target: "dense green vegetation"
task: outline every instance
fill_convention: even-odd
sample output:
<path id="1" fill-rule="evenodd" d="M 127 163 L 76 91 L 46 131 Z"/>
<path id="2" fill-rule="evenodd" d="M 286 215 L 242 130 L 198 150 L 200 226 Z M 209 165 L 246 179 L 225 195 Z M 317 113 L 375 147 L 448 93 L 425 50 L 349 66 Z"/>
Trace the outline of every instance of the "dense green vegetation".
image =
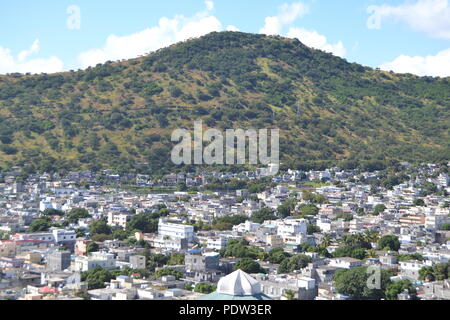
<path id="1" fill-rule="evenodd" d="M 218 218 L 214 220 L 212 227 L 213 230 L 221 230 L 219 231 L 228 230 L 232 230 L 232 226 L 238 225 L 245 222 L 248 218 L 247 216 L 241 215 L 235 215 L 231 216 L 227 216 Z"/>
<path id="2" fill-rule="evenodd" d="M 260 264 L 256 261 L 250 258 L 242 258 L 233 266 L 234 270 L 239 270 L 239 269 L 247 273 L 267 273 L 264 268 L 262 268 Z"/>
<path id="3" fill-rule="evenodd" d="M 204 294 L 208 294 L 213 292 L 216 290 L 216 286 L 211 284 L 205 283 L 197 283 L 194 288 L 194 292 L 202 293 Z"/>
<path id="4" fill-rule="evenodd" d="M 374 170 L 385 167 L 390 160 L 427 161 L 450 160 L 450 79 L 395 74 L 371 69 L 305 46 L 297 40 L 236 32 L 214 33 L 165 48 L 144 57 L 123 62 L 109 62 L 83 71 L 54 74 L 0 76 L 0 164 L 5 170 L 14 165 L 26 166 L 26 173 L 41 171 L 63 171 L 87 168 L 94 170 L 112 168 L 119 172 L 139 172 L 143 173 L 166 172 L 177 169 L 168 159 L 172 146 L 170 135 L 173 129 L 181 127 L 192 128 L 194 119 L 202 119 L 206 126 L 221 128 L 266 128 L 277 127 L 281 129 L 281 153 L 283 166 L 294 168 L 318 168 L 338 162 L 344 167 L 358 166 L 363 169 Z"/>
<path id="5" fill-rule="evenodd" d="M 278 269 L 278 273 L 290 273 L 296 270 L 300 270 L 302 268 L 306 267 L 312 260 L 312 258 L 308 256 L 301 254 L 297 255 L 295 255 L 288 258 L 285 258 L 280 264 Z"/>
<path id="6" fill-rule="evenodd" d="M 377 300 L 386 298 L 386 291 L 391 284 L 390 277 L 392 276 L 391 272 L 381 269 L 380 289 L 371 289 L 367 284 L 371 273 L 367 271 L 367 267 L 357 267 L 359 268 L 337 270 L 334 276 L 335 286 L 338 292 L 342 294 L 347 295 L 356 300 Z M 393 288 L 391 286 L 389 293 L 389 297 L 392 297 Z"/>
<path id="7" fill-rule="evenodd" d="M 398 237 L 394 235 L 387 235 L 385 236 L 384 236 L 378 241 L 377 248 L 381 250 L 387 250 L 398 251 L 400 247 L 400 243 Z"/>
<path id="8" fill-rule="evenodd" d="M 444 280 L 449 278 L 450 276 L 450 263 L 439 263 L 441 264 L 437 264 L 432 267 L 423 267 L 423 268 L 419 270 L 419 279 L 422 280 L 434 281 L 439 280 Z"/>
<path id="9" fill-rule="evenodd" d="M 52 225 L 51 219 L 47 216 L 44 216 L 44 217 L 37 219 L 33 221 L 32 222 L 29 227 L 29 232 L 39 232 L 48 231 L 49 229 Z"/>
<path id="10" fill-rule="evenodd" d="M 253 247 L 255 246 L 250 246 L 248 242 L 244 240 L 240 241 L 234 240 L 233 239 L 228 241 L 227 248 L 224 250 L 220 250 L 220 252 L 223 257 L 246 258 L 256 259 L 264 257 L 264 252 L 261 248 Z"/>
<path id="11" fill-rule="evenodd" d="M 276 219 L 276 217 L 272 209 L 267 208 L 263 208 L 263 209 L 257 211 L 253 213 L 250 219 L 251 221 L 256 223 L 260 223 L 260 224 L 267 220 L 271 220 Z"/>
<path id="12" fill-rule="evenodd" d="M 393 282 L 387 286 L 385 294 L 387 300 L 398 300 L 398 295 L 406 290 L 412 297 L 414 299 L 418 298 L 417 297 L 417 290 L 409 280 L 399 280 L 401 281 Z"/>
<path id="13" fill-rule="evenodd" d="M 167 216 L 169 213 L 168 209 L 164 208 L 152 213 L 144 213 L 138 214 L 133 216 L 130 221 L 127 225 L 127 230 L 131 232 L 132 231 L 139 231 L 145 233 L 157 232 L 158 226 L 158 222 L 160 217 Z"/>

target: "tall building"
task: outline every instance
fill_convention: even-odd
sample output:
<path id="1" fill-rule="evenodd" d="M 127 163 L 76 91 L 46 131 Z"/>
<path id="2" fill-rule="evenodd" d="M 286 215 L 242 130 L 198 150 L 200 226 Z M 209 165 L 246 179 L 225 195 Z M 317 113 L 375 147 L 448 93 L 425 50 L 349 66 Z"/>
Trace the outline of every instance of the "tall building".
<path id="1" fill-rule="evenodd" d="M 132 269 L 145 269 L 146 267 L 146 257 L 142 255 L 134 255 L 129 257 L 129 261 Z"/>
<path id="2" fill-rule="evenodd" d="M 68 251 L 57 251 L 50 253 L 47 257 L 47 268 L 52 271 L 61 271 L 65 270 L 69 268 L 71 263 L 71 253 Z"/>
<path id="3" fill-rule="evenodd" d="M 185 239 L 191 243 L 194 239 L 194 227 L 189 225 L 179 224 L 170 222 L 167 220 L 160 218 L 158 226 L 158 235 L 165 237 L 169 237 L 173 239 Z"/>

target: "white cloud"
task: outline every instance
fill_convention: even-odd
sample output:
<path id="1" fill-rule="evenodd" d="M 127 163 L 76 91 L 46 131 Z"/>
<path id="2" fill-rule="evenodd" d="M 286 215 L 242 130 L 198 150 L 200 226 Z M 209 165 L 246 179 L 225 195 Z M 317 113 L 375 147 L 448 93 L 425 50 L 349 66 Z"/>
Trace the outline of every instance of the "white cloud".
<path id="1" fill-rule="evenodd" d="M 450 49 L 446 49 L 433 56 L 410 56 L 402 55 L 390 62 L 385 63 L 380 66 L 381 69 L 387 71 L 393 71 L 399 73 L 410 73 L 422 76 L 433 76 L 446 77 L 450 76 Z"/>
<path id="2" fill-rule="evenodd" d="M 26 58 L 34 53 L 35 53 L 39 52 L 40 46 L 40 44 L 39 39 L 36 39 L 28 50 L 24 50 L 18 54 L 18 61 L 21 62 L 25 61 Z"/>
<path id="3" fill-rule="evenodd" d="M 286 3 L 279 7 L 279 11 L 277 16 L 271 16 L 265 18 L 265 24 L 263 28 L 258 31 L 262 34 L 271 35 L 280 35 L 284 26 L 288 25 L 309 12 L 308 8 L 304 3 L 298 2 L 299 3 L 288 4 Z"/>
<path id="4" fill-rule="evenodd" d="M 63 69 L 63 62 L 58 58 L 54 56 L 47 58 L 39 58 L 27 60 L 28 57 L 38 52 L 40 48 L 40 43 L 37 38 L 30 47 L 29 49 L 21 51 L 15 58 L 10 49 L 6 48 L 0 47 L 0 74 L 13 73 L 50 73 L 61 72 Z"/>
<path id="5" fill-rule="evenodd" d="M 206 7 L 208 11 L 212 11 L 214 8 L 214 2 L 209 0 L 206 0 L 205 3 Z"/>
<path id="6" fill-rule="evenodd" d="M 172 19 L 165 17 L 160 19 L 158 25 L 133 34 L 124 36 L 110 35 L 107 39 L 103 48 L 93 49 L 79 54 L 78 60 L 82 68 L 84 68 L 111 60 L 116 60 L 134 58 L 138 56 L 170 45 L 174 43 L 192 38 L 201 36 L 214 31 L 221 31 L 222 27 L 221 22 L 214 16 L 210 15 L 209 11 L 214 7 L 213 1 L 205 1 L 207 10 L 198 13 L 193 17 L 187 18 L 182 15 L 177 15 Z"/>
<path id="7" fill-rule="evenodd" d="M 225 29 L 228 31 L 232 31 L 239 32 L 240 30 L 236 27 L 232 25 L 229 26 Z"/>
<path id="8" fill-rule="evenodd" d="M 414 2 L 408 1 L 398 6 L 382 5 L 378 6 L 374 5 L 368 7 L 367 12 L 371 15 L 367 22 L 367 27 L 370 29 L 380 29 L 383 20 L 390 20 L 396 22 L 402 22 L 407 24 L 412 29 L 419 32 L 423 32 L 432 37 L 439 38 L 450 39 L 450 6 L 448 0 L 418 0 Z"/>
<path id="9" fill-rule="evenodd" d="M 310 47 L 322 50 L 333 54 L 340 57 L 344 57 L 346 54 L 346 49 L 341 40 L 335 44 L 330 44 L 325 36 L 322 35 L 315 31 L 311 31 L 301 28 L 290 28 L 287 34 L 288 38 L 296 38 L 300 40 L 304 44 Z"/>

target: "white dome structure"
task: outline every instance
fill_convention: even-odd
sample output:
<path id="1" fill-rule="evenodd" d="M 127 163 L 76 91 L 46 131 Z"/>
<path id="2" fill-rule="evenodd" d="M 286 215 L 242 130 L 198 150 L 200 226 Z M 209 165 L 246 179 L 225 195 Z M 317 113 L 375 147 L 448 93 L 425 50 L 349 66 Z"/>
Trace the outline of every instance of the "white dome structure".
<path id="1" fill-rule="evenodd" d="M 252 296 L 256 295 L 261 294 L 261 286 L 259 282 L 248 274 L 241 270 L 238 270 L 219 280 L 217 287 L 217 293 L 235 296 Z"/>

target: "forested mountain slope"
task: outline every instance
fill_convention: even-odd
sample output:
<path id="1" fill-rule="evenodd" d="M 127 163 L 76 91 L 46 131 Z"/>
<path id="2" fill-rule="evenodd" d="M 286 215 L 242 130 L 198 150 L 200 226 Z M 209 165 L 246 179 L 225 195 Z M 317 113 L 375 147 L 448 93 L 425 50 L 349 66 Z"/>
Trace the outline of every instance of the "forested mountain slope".
<path id="1" fill-rule="evenodd" d="M 236 32 L 210 33 L 200 38 L 179 43 L 137 59 L 119 62 L 110 62 L 87 70 L 48 75 L 16 75 L 0 76 L 0 165 L 5 169 L 15 165 L 26 165 L 27 172 L 44 171 L 110 168 L 130 172 L 166 172 L 174 169 L 169 156 L 173 145 L 170 141 L 171 130 L 181 127 L 192 128 L 194 119 L 202 119 L 207 127 L 228 128 L 281 128 L 281 161 L 285 166 L 301 168 L 321 161 L 370 160 L 440 161 L 450 159 L 450 80 L 389 73 L 364 67 L 323 52 L 308 48 L 297 40 Z"/>

